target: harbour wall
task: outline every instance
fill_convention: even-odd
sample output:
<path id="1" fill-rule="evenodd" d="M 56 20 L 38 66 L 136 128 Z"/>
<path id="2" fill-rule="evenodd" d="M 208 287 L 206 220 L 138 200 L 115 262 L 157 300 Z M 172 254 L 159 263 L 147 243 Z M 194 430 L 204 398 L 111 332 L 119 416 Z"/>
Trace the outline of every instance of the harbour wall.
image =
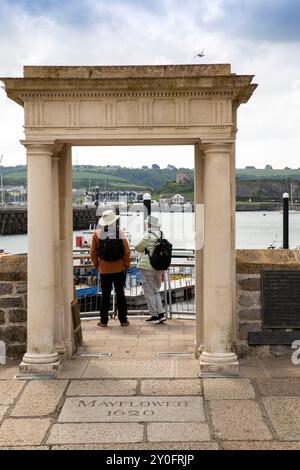
<path id="1" fill-rule="evenodd" d="M 27 207 L 2 207 L 0 210 L 0 235 L 10 235 L 27 234 Z M 86 230 L 97 222 L 99 213 L 96 214 L 96 208 L 77 207 L 73 207 L 73 230 Z M 280 204 L 276 203 L 268 203 L 264 202 L 250 203 L 243 202 L 237 203 L 236 210 L 239 211 L 272 211 L 279 210 L 282 208 Z M 192 208 L 184 209 L 176 205 L 177 206 L 162 206 L 152 209 L 152 213 L 159 212 L 191 212 Z M 131 207 L 127 210 L 132 213 L 144 210 L 141 203 L 138 207 Z M 296 207 L 300 212 L 300 204 Z M 105 207 L 106 210 L 109 207 Z"/>
<path id="2" fill-rule="evenodd" d="M 6 208 L 0 208 L 0 235 L 10 235 L 27 234 L 27 208 L 21 207 L 10 207 Z M 94 225 L 96 221 L 96 208 L 77 208 L 73 207 L 73 230 L 84 230 L 88 229 L 90 225 Z"/>

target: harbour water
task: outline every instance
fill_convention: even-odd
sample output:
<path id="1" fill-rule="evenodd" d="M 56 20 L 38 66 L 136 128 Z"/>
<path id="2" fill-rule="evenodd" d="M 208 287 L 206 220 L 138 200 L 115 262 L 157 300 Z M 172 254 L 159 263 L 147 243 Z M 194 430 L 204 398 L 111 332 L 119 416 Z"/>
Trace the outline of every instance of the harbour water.
<path id="1" fill-rule="evenodd" d="M 282 221 L 283 215 L 279 212 L 258 212 L 236 212 L 236 247 L 240 249 L 252 249 L 267 248 L 275 240 L 279 246 L 282 240 Z M 154 215 L 159 217 L 165 236 L 173 243 L 174 248 L 183 248 L 190 249 L 194 248 L 194 213 L 160 213 Z M 27 235 L 11 235 L 9 236 L 0 236 L 0 248 L 4 248 L 6 252 L 13 253 L 22 253 L 27 252 Z M 121 216 L 121 227 L 126 229 L 131 234 L 133 244 L 143 232 L 143 215 L 134 214 L 133 216 Z M 300 213 L 290 213 L 290 248 L 300 247 Z M 76 236 L 82 233 L 82 231 L 78 231 L 74 233 L 74 241 Z"/>

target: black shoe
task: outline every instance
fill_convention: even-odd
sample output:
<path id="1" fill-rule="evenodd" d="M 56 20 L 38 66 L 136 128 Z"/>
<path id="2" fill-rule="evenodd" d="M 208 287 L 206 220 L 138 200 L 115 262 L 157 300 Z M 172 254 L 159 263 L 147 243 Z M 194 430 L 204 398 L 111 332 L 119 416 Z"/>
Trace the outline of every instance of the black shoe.
<path id="1" fill-rule="evenodd" d="M 159 316 L 152 316 L 144 321 L 148 322 L 150 325 L 150 323 L 153 324 L 158 324 L 162 321 L 159 318 Z"/>
<path id="2" fill-rule="evenodd" d="M 164 313 L 162 313 L 158 315 L 159 322 L 162 323 L 166 321 L 168 319 L 166 318 Z"/>
<path id="3" fill-rule="evenodd" d="M 120 322 L 120 324 L 122 327 L 127 326 L 130 324 L 128 320 L 127 320 L 123 322 Z"/>

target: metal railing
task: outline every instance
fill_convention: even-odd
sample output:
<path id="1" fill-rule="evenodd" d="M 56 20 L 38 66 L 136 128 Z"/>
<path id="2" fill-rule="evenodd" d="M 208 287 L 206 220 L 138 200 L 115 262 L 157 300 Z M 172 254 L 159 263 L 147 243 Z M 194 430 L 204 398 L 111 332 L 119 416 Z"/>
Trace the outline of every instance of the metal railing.
<path id="1" fill-rule="evenodd" d="M 195 318 L 195 270 L 192 250 L 177 250 L 172 263 L 169 269 L 162 273 L 161 286 L 160 292 L 163 306 L 165 310 L 167 318 Z M 101 300 L 101 293 L 100 276 L 94 268 L 90 261 L 90 256 L 82 250 L 80 254 L 74 256 L 75 263 L 73 267 L 74 273 L 75 292 L 80 307 L 81 317 L 84 318 L 98 317 L 99 315 Z M 125 287 L 125 294 L 128 312 L 128 316 L 142 317 L 148 315 L 148 309 L 145 299 L 139 271 L 136 266 L 136 262 L 133 262 L 127 273 Z M 112 318 L 117 317 L 117 308 L 115 292 L 112 290 L 110 311 L 109 313 Z M 181 262 L 174 262 L 174 258 L 182 258 Z"/>

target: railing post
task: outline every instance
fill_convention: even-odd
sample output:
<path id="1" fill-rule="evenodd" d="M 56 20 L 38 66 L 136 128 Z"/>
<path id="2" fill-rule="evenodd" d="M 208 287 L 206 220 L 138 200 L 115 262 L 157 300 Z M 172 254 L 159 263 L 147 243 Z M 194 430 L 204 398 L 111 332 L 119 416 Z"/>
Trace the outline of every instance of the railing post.
<path id="1" fill-rule="evenodd" d="M 283 249 L 289 249 L 289 194 L 284 192 L 283 197 Z"/>

